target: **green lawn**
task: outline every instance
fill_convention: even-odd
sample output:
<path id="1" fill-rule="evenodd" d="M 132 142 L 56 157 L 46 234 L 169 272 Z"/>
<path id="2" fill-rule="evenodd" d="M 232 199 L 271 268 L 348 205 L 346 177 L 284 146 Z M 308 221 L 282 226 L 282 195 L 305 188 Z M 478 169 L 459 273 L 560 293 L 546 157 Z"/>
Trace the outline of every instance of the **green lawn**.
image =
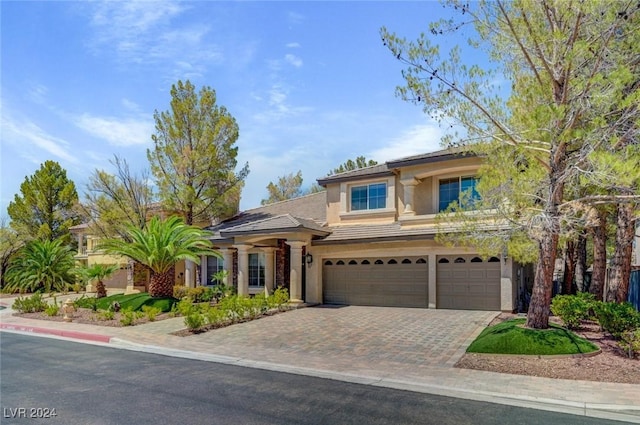
<path id="1" fill-rule="evenodd" d="M 118 302 L 123 310 L 127 309 L 131 309 L 135 311 L 141 310 L 144 305 L 158 308 L 163 312 L 168 312 L 178 300 L 171 298 L 153 298 L 147 293 L 141 293 L 137 294 L 131 294 L 127 295 L 121 294 L 114 295 L 97 299 L 97 309 L 107 310 L 113 302 Z M 84 298 L 79 301 L 79 307 L 91 308 L 91 298 Z"/>
<path id="2" fill-rule="evenodd" d="M 546 330 L 523 329 L 524 319 L 514 319 L 495 325 L 484 330 L 468 348 L 467 352 L 474 353 L 512 354 L 531 355 L 555 355 L 588 353 L 597 351 L 598 347 L 590 342 L 561 327 L 553 325 Z"/>

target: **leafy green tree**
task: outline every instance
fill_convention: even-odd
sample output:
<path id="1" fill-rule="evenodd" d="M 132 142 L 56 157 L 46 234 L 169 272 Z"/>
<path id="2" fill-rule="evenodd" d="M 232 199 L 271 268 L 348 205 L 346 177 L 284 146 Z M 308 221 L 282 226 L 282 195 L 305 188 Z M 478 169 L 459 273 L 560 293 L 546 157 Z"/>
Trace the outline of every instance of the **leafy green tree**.
<path id="1" fill-rule="evenodd" d="M 301 189 L 303 181 L 300 169 L 296 174 L 291 173 L 287 175 L 279 177 L 276 183 L 271 182 L 266 186 L 269 196 L 267 199 L 263 199 L 260 204 L 264 205 L 295 198 L 300 196 L 304 193 Z"/>
<path id="2" fill-rule="evenodd" d="M 174 277 L 173 273 L 175 264 L 180 260 L 191 261 L 199 265 L 201 255 L 218 255 L 211 247 L 211 242 L 206 238 L 207 232 L 196 227 L 185 224 L 181 218 L 174 216 L 162 221 L 156 216 L 149 221 L 144 229 L 130 226 L 128 239 L 132 242 L 125 242 L 121 239 L 106 239 L 101 242 L 99 247 L 108 253 L 125 256 L 148 267 L 151 272 L 149 287 L 149 294 L 153 297 L 169 297 L 173 296 Z"/>
<path id="3" fill-rule="evenodd" d="M 129 226 L 143 228 L 154 204 L 154 196 L 153 191 L 149 184 L 149 174 L 146 170 L 138 174 L 132 173 L 126 160 L 116 156 L 109 162 L 115 167 L 115 175 L 102 170 L 95 170 L 89 178 L 85 194 L 85 199 L 78 207 L 89 224 L 91 233 L 101 237 L 115 237 L 126 238 L 128 234 L 127 230 Z"/>
<path id="4" fill-rule="evenodd" d="M 10 263 L 13 257 L 24 245 L 24 241 L 18 233 L 8 225 L 7 217 L 0 217 L 0 289 L 5 287 L 5 274 Z"/>
<path id="5" fill-rule="evenodd" d="M 468 4 L 454 0 L 447 2 L 459 18 L 432 23 L 429 36 L 423 34 L 416 42 L 410 42 L 382 29 L 382 39 L 394 56 L 409 67 L 403 72 L 407 85 L 397 89 L 400 97 L 423 106 L 425 112 L 448 124 L 454 123 L 464 129 L 464 134 L 452 133 L 443 142 L 448 146 L 457 146 L 488 155 L 478 189 L 482 196 L 482 206 L 496 210 L 502 215 L 502 223 L 522 240 L 528 239 L 535 243 L 537 260 L 533 291 L 526 324 L 532 328 L 547 328 L 555 260 L 560 236 L 587 218 L 582 205 L 605 201 L 600 197 L 587 196 L 567 200 L 565 189 L 579 183 L 581 175 L 598 171 L 587 166 L 593 154 L 616 142 L 625 126 L 632 137 L 637 137 L 637 93 L 630 93 L 628 88 L 637 77 L 638 4 L 624 3 L 613 9 L 608 2 L 576 2 L 569 7 L 563 2 L 497 1 Z M 468 24 L 474 25 L 477 36 L 470 39 L 470 48 L 486 50 L 496 67 L 469 66 L 462 63 L 462 50 L 456 45 L 444 59 L 432 39 L 458 30 Z M 504 99 L 494 82 L 503 77 L 511 84 L 511 95 Z M 625 111 L 624 119 L 610 119 L 612 111 Z M 613 194 L 605 200 L 616 203 L 624 198 Z M 502 244 L 508 244 L 511 236 L 507 235 Z"/>
<path id="6" fill-rule="evenodd" d="M 8 205 L 8 214 L 11 219 L 11 226 L 21 235 L 28 239 L 36 239 L 53 241 L 61 237 L 64 243 L 70 243 L 69 227 L 79 223 L 79 219 L 73 208 L 78 200 L 75 184 L 67 178 L 66 172 L 57 162 L 46 160 L 32 176 L 26 177 L 20 188 L 21 194 L 16 194 L 13 201 Z"/>
<path id="7" fill-rule="evenodd" d="M 42 291 L 49 292 L 53 290 L 64 290 L 67 286 L 75 283 L 75 277 L 72 271 L 74 267 L 73 249 L 58 239 L 53 241 L 45 240 L 34 240 L 29 242 L 13 257 L 6 274 L 6 289 L 13 291 L 17 290 L 26 291 Z"/>
<path id="8" fill-rule="evenodd" d="M 78 272 L 87 282 L 96 281 L 96 298 L 101 298 L 107 296 L 104 280 L 116 272 L 120 267 L 116 264 L 93 264 L 93 265 L 84 267 L 79 269 Z"/>
<path id="9" fill-rule="evenodd" d="M 163 205 L 169 209 L 181 214 L 188 225 L 200 222 L 206 222 L 230 213 L 229 203 L 239 200 L 239 192 L 248 173 L 248 164 L 236 173 L 238 147 L 234 145 L 238 137 L 238 126 L 235 120 L 225 107 L 216 105 L 216 93 L 212 88 L 205 86 L 197 94 L 194 86 L 189 82 L 178 81 L 171 89 L 171 97 L 170 110 L 163 112 L 154 112 L 155 133 L 152 137 L 154 145 L 147 153 Z M 235 204 L 232 213 L 236 213 L 239 205 Z"/>
<path id="10" fill-rule="evenodd" d="M 358 156 L 355 161 L 350 159 L 336 168 L 335 168 L 328 173 L 328 175 L 332 175 L 354 170 L 371 166 L 379 164 L 374 160 L 368 160 L 363 156 Z"/>

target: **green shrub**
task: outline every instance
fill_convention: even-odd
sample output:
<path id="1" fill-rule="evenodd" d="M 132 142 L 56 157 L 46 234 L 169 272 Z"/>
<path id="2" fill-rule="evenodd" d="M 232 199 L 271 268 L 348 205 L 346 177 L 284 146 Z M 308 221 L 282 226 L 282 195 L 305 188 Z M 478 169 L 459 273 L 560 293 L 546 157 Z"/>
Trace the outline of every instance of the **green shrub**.
<path id="1" fill-rule="evenodd" d="M 189 288 L 183 285 L 175 285 L 173 288 L 173 295 L 176 299 L 180 300 L 187 296 Z"/>
<path id="2" fill-rule="evenodd" d="M 99 312 L 99 316 L 100 320 L 105 320 L 105 321 L 109 320 L 113 320 L 115 317 L 115 312 L 112 310 L 102 310 Z"/>
<path id="3" fill-rule="evenodd" d="M 263 292 L 254 296 L 251 300 L 251 304 L 250 304 L 248 313 L 250 318 L 253 319 L 263 314 L 267 311 L 268 307 L 266 297 Z"/>
<path id="4" fill-rule="evenodd" d="M 41 312 L 46 310 L 49 304 L 42 299 L 42 295 L 40 293 L 36 293 L 29 297 L 18 297 L 14 302 L 12 308 L 17 311 L 21 313 Z"/>
<path id="5" fill-rule="evenodd" d="M 57 316 L 59 312 L 60 307 L 54 301 L 54 304 L 52 304 L 46 307 L 45 311 L 46 315 L 51 316 L 49 317 Z"/>
<path id="6" fill-rule="evenodd" d="M 194 305 L 192 301 L 191 301 L 188 297 L 183 299 L 176 304 L 176 308 L 178 313 L 183 316 L 187 316 L 193 313 L 197 312 L 198 307 Z"/>
<path id="7" fill-rule="evenodd" d="M 132 310 L 127 309 L 122 311 L 120 321 L 123 326 L 130 326 L 134 325 L 136 319 L 136 315 L 134 311 Z"/>
<path id="8" fill-rule="evenodd" d="M 267 298 L 267 301 L 269 308 L 276 308 L 281 311 L 285 309 L 288 304 L 289 300 L 289 294 L 287 289 L 283 287 L 278 287 L 274 292 L 274 293 Z"/>
<path id="9" fill-rule="evenodd" d="M 558 295 L 553 298 L 551 305 L 551 312 L 558 317 L 564 322 L 565 326 L 571 329 L 575 329 L 579 327 L 581 321 L 589 318 L 594 305 L 595 299 L 593 294 L 581 292 L 575 295 Z"/>
<path id="10" fill-rule="evenodd" d="M 207 324 L 216 325 L 225 321 L 228 320 L 227 312 L 216 307 L 211 307 L 206 310 L 203 314 L 206 320 Z"/>
<path id="11" fill-rule="evenodd" d="M 610 333 L 617 338 L 621 338 L 622 334 L 630 331 L 634 331 L 640 327 L 640 313 L 628 302 L 623 303 L 607 302 L 598 302 L 593 305 L 596 317 L 601 327 L 606 331 Z"/>
<path id="12" fill-rule="evenodd" d="M 633 358 L 635 353 L 640 353 L 640 329 L 636 329 L 634 330 L 621 333 L 621 339 L 619 342 L 620 347 L 627 352 L 629 358 Z"/>
<path id="13" fill-rule="evenodd" d="M 195 312 L 185 316 L 184 322 L 187 327 L 191 330 L 196 330 L 200 328 L 204 325 L 204 320 L 203 315 L 197 312 Z"/>
<path id="14" fill-rule="evenodd" d="M 235 288 L 232 286 L 228 286 L 222 283 L 212 286 L 212 291 L 214 299 L 218 302 L 223 298 L 231 296 L 235 294 Z"/>
<path id="15" fill-rule="evenodd" d="M 142 312 L 145 314 L 149 321 L 155 321 L 155 320 L 157 316 L 161 312 L 158 308 L 145 305 L 143 305 L 142 308 Z"/>

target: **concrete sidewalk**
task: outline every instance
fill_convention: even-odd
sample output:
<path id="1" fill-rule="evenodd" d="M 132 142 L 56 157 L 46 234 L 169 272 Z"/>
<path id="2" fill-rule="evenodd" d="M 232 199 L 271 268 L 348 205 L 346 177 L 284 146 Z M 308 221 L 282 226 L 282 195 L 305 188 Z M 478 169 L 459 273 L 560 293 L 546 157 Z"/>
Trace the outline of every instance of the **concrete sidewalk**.
<path id="1" fill-rule="evenodd" d="M 306 330 L 315 319 L 319 309 L 303 309 L 197 335 L 182 337 L 175 336 L 170 333 L 186 328 L 181 317 L 130 327 L 109 327 L 28 319 L 13 316 L 11 308 L 0 311 L 0 330 L 60 338 L 143 352 L 299 374 L 370 385 L 504 404 L 640 423 L 640 385 L 564 380 L 504 374 L 455 368 L 453 364 L 460 358 L 469 344 L 490 319 L 492 315 L 480 316 L 485 323 L 478 323 L 463 341 L 456 342 L 458 349 L 452 352 L 449 346 L 443 348 L 444 356 L 425 356 L 428 360 L 422 360 L 411 354 L 410 346 L 395 348 L 389 344 L 368 350 L 362 345 L 351 346 L 343 344 L 339 350 L 321 342 L 327 339 L 326 335 L 311 343 L 305 340 L 287 330 L 289 339 L 271 333 L 273 329 L 281 329 L 284 320 L 296 319 L 299 329 Z M 0 305 L 10 306 L 12 300 L 0 299 Z M 367 310 L 357 310 L 353 313 L 362 316 Z M 318 325 L 328 327 L 327 322 Z"/>

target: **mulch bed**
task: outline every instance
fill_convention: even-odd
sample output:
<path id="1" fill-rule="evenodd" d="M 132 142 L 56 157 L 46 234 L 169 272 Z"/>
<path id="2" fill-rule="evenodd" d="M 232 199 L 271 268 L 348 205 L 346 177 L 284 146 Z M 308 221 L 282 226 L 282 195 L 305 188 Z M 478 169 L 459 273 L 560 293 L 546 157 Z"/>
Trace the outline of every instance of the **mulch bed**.
<path id="1" fill-rule="evenodd" d="M 122 327 L 124 326 L 120 321 L 122 314 L 120 313 L 114 313 L 114 319 L 110 320 L 104 320 L 101 316 L 99 312 L 95 312 L 91 309 L 79 308 L 73 315 L 73 323 L 91 324 L 92 325 L 112 327 Z M 55 316 L 49 316 L 43 312 L 37 312 L 35 313 L 13 313 L 16 316 L 33 319 L 63 322 L 63 312 Z M 175 316 L 168 313 L 162 313 L 155 316 L 155 321 L 158 321 L 170 318 Z M 134 325 L 138 325 L 148 323 L 149 319 L 145 316 L 135 320 Z"/>
<path id="2" fill-rule="evenodd" d="M 589 356 L 574 358 L 540 358 L 536 356 L 527 357 L 521 356 L 500 356 L 471 353 L 467 353 L 456 363 L 455 367 L 505 373 L 561 379 L 640 384 L 640 358 L 630 359 L 624 351 L 618 345 L 616 340 L 609 334 L 600 330 L 599 324 L 592 322 L 587 322 L 574 332 L 578 335 L 592 342 L 601 348 L 601 353 L 594 356 Z M 490 325 L 516 317 L 515 315 L 501 314 Z M 557 319 L 553 318 L 551 320 L 558 323 Z"/>

